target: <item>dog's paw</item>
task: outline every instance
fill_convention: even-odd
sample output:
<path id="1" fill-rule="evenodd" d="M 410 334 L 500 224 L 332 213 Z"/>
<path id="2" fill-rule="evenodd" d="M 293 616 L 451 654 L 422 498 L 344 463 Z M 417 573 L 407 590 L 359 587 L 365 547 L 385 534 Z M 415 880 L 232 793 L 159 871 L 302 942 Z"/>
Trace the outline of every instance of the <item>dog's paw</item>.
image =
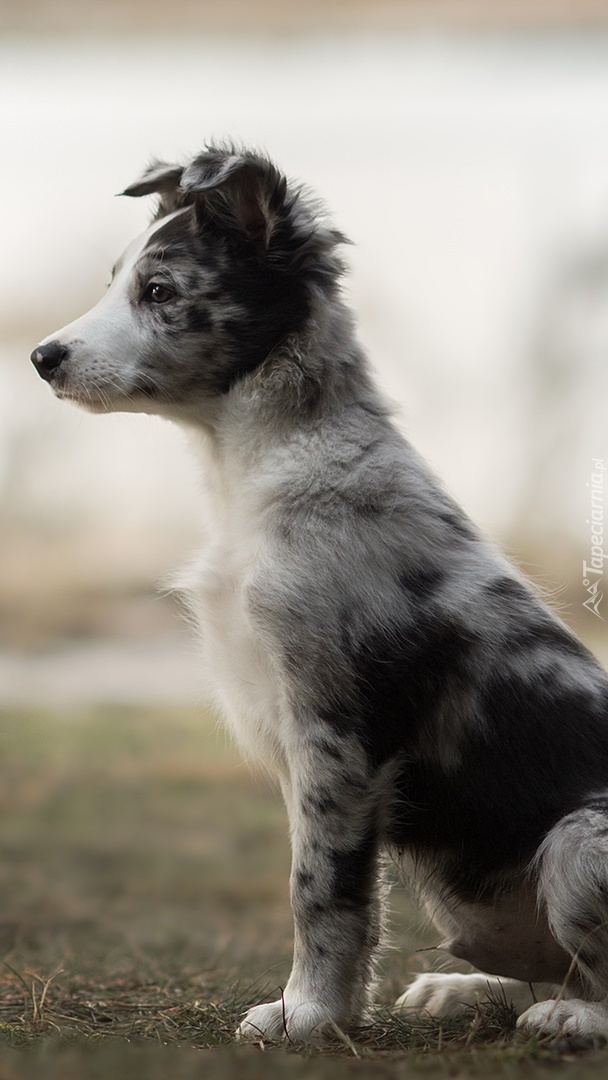
<path id="1" fill-rule="evenodd" d="M 502 980 L 480 974 L 463 975 L 463 974 L 424 973 L 419 975 L 398 999 L 392 1010 L 399 1012 L 405 1009 L 414 1013 L 425 1013 L 435 1017 L 457 1017 L 480 1003 L 485 1003 L 504 996 Z M 533 999 L 528 989 L 528 1004 Z"/>
<path id="2" fill-rule="evenodd" d="M 600 1002 L 586 1002 L 579 999 L 569 1000 L 549 1000 L 538 1002 L 526 1010 L 519 1018 L 517 1025 L 518 1030 L 526 1036 L 585 1036 L 608 1037 L 608 1005 Z"/>
<path id="3" fill-rule="evenodd" d="M 331 1033 L 334 1026 L 328 1008 L 310 1001 L 290 1000 L 286 994 L 281 1000 L 256 1006 L 249 1010 L 237 1030 L 237 1039 L 245 1041 L 267 1040 L 272 1041 L 284 1040 L 296 1043 L 321 1042 L 326 1035 Z"/>

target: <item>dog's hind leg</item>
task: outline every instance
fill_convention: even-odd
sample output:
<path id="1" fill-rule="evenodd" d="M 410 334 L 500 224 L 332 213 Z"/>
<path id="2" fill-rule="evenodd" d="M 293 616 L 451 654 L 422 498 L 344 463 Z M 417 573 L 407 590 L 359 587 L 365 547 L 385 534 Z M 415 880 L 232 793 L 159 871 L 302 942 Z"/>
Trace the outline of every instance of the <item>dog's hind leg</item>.
<path id="1" fill-rule="evenodd" d="M 453 972 L 427 972 L 416 976 L 410 985 L 396 1001 L 392 1010 L 399 1014 L 428 1015 L 437 1018 L 449 1018 L 465 1015 L 478 1006 L 494 1004 L 506 1004 L 519 1016 L 540 998 L 544 1000 L 558 993 L 558 987 L 551 984 L 532 984 L 509 978 L 504 978 L 483 974 L 461 974 Z"/>
<path id="2" fill-rule="evenodd" d="M 545 908 L 553 935 L 572 958 L 570 978 L 566 980 L 566 993 L 574 983 L 576 997 L 558 996 L 557 1001 L 546 1001 L 533 1005 L 519 1018 L 518 1025 L 524 1032 L 532 1034 L 570 1034 L 608 1037 L 608 791 L 587 800 L 585 807 L 564 817 L 548 834 L 538 854 L 539 882 L 539 900 Z"/>
<path id="3" fill-rule="evenodd" d="M 262 1037 L 300 1042 L 314 1040 L 333 1030 L 353 1028 L 366 1018 L 373 984 L 374 958 L 381 936 L 382 883 L 379 864 L 380 832 L 380 809 L 385 798 L 385 781 L 380 770 L 372 770 L 359 743 L 325 729 L 303 739 L 300 746 L 292 748 L 290 775 L 282 784 L 290 820 L 292 848 L 291 897 L 295 930 L 293 968 L 281 1000 L 251 1008 L 237 1031 L 240 1038 L 258 1040 Z"/>
<path id="4" fill-rule="evenodd" d="M 436 1017 L 453 1017 L 470 1012 L 470 1008 L 495 1002 L 509 1005 L 518 1016 L 537 1001 L 556 996 L 569 965 L 569 955 L 556 942 L 542 910 L 538 907 L 536 890 L 523 874 L 507 893 L 500 893 L 484 902 L 464 902 L 445 890 L 434 889 L 427 883 L 420 889 L 427 911 L 443 938 L 440 948 L 456 958 L 467 962 L 478 969 L 479 973 L 430 972 L 417 975 L 396 1002 L 394 1008 L 396 1012 L 423 1013 Z"/>

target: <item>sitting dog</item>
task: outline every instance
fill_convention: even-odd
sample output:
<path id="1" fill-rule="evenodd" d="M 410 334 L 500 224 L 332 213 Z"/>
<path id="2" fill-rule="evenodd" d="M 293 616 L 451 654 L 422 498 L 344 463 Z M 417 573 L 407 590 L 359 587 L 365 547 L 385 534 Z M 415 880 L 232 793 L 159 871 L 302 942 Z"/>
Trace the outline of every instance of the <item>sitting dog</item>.
<path id="1" fill-rule="evenodd" d="M 269 765 L 280 782 L 289 817 L 293 857 L 291 895 L 295 929 L 293 969 L 281 1000 L 252 1007 L 239 1026 L 240 1037 L 307 1041 L 332 1028 L 353 1029 L 369 1016 L 382 924 L 384 851 L 393 852 L 444 937 L 443 947 L 484 975 L 421 974 L 398 1002 L 398 1007 L 449 1015 L 503 987 L 527 1033 L 608 1033 L 608 679 L 594 658 L 459 509 L 397 430 L 370 374 L 340 291 L 342 235 L 331 226 L 317 202 L 257 152 L 222 146 L 207 149 L 184 167 L 155 161 L 125 195 L 158 195 L 154 221 L 118 260 L 108 292 L 93 310 L 42 341 L 31 358 L 57 396 L 95 412 L 118 410 L 161 414 L 191 429 L 205 467 L 208 534 L 189 592 L 202 629 L 202 657 L 212 697 L 244 750 Z"/>

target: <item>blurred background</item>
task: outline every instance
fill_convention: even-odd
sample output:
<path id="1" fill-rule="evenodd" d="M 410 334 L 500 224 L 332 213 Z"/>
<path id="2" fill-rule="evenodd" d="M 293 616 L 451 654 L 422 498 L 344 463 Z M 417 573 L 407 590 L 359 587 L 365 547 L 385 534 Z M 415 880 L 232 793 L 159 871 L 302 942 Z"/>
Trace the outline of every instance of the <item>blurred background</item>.
<path id="1" fill-rule="evenodd" d="M 399 409 L 399 422 L 472 516 L 556 598 L 566 617 L 599 653 L 607 654 L 603 620 L 583 608 L 582 562 L 589 555 L 589 486 L 593 458 L 608 458 L 608 1 L 591 0 L 329 0 L 323 4 L 296 0 L 176 0 L 169 9 L 162 3 L 1 0 L 3 255 L 0 265 L 0 694 L 4 700 L 198 700 L 196 658 L 171 603 L 156 590 L 163 575 L 189 557 L 199 530 L 196 469 L 178 430 L 155 418 L 91 417 L 57 402 L 27 361 L 36 341 L 80 314 L 99 299 L 116 255 L 147 222 L 149 205 L 115 198 L 152 154 L 178 160 L 200 149 L 206 140 L 227 136 L 264 148 L 293 176 L 303 178 L 328 201 L 339 227 L 351 237 L 349 290 L 378 378 Z"/>
<path id="2" fill-rule="evenodd" d="M 162 578 L 195 550 L 200 526 L 197 471 L 179 430 L 153 417 L 87 415 L 55 400 L 27 359 L 39 340 L 87 310 L 102 295 L 113 261 L 149 218 L 145 200 L 115 199 L 151 156 L 185 160 L 211 139 L 228 136 L 265 149 L 290 174 L 315 187 L 351 240 L 348 290 L 379 380 L 396 405 L 400 424 L 475 520 L 529 572 L 598 655 L 608 662 L 608 602 L 599 577 L 599 615 L 584 607 L 583 561 L 589 559 L 592 478 L 608 454 L 608 0 L 171 0 L 0 0 L 2 255 L 0 262 L 0 896 L 0 955 L 10 955 L 0 1007 L 4 1021 L 41 1020 L 35 1000 L 24 1013 L 21 972 L 28 965 L 44 979 L 63 968 L 46 998 L 83 1024 L 115 1023 L 127 993 L 162 984 L 159 1001 L 204 993 L 234 972 L 280 982 L 288 972 L 291 928 L 287 891 L 289 856 L 282 808 L 225 747 L 202 706 L 195 645 Z M 402 985 L 408 953 L 433 940 L 402 900 L 401 951 L 391 954 L 386 1000 Z"/>

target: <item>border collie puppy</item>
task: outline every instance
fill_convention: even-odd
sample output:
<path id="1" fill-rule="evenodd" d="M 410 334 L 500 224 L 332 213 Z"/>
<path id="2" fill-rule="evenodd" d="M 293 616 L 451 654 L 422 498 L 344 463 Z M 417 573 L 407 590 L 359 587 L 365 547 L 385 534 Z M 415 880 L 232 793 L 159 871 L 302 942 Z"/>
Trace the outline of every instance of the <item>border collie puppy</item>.
<path id="1" fill-rule="evenodd" d="M 397 1005 L 449 1015 L 503 987 L 527 1033 L 608 1033 L 608 678 L 597 662 L 454 503 L 396 428 L 371 376 L 339 288 L 343 266 L 337 251 L 344 240 L 310 196 L 259 153 L 221 146 L 207 149 L 185 166 L 155 162 L 124 194 L 158 196 L 154 222 L 118 259 L 108 292 L 92 310 L 44 340 L 32 353 L 33 364 L 59 397 L 95 412 L 134 411 L 167 416 L 193 431 L 207 480 L 207 535 L 189 590 L 201 627 L 202 659 L 211 695 L 245 752 L 264 761 L 280 781 L 289 817 L 293 858 L 291 893 L 295 930 L 293 969 L 282 998 L 250 1009 L 239 1027 L 240 1037 L 307 1041 L 335 1028 L 352 1029 L 368 1017 L 382 927 L 382 854 L 392 851 L 442 934 L 443 947 L 484 975 L 419 975 Z"/>

